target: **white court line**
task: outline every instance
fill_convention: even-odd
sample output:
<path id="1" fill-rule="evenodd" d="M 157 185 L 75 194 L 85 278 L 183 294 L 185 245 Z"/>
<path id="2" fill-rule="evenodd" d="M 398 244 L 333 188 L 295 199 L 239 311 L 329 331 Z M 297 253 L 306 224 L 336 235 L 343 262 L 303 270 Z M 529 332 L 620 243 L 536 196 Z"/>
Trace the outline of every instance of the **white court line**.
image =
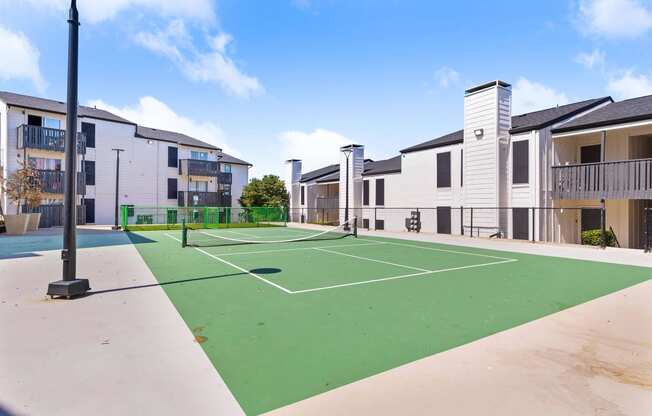
<path id="1" fill-rule="evenodd" d="M 374 283 L 428 275 L 433 274 L 488 266 L 509 263 L 519 261 L 516 259 L 503 258 L 492 256 L 484 256 L 498 258 L 503 260 L 500 261 L 435 270 L 416 269 L 424 271 L 416 273 L 368 280 L 307 289 L 295 290 L 290 290 L 282 286 L 265 279 L 258 275 L 196 247 L 192 247 L 200 252 L 212 258 L 246 273 L 268 284 L 281 290 L 287 294 L 299 294 L 340 288 Z M 413 246 L 404 244 L 387 242 L 378 242 L 374 240 L 364 239 L 362 240 L 383 244 L 394 244 L 420 248 L 426 248 L 428 247 Z M 380 260 L 365 258 L 361 258 L 358 256 L 352 256 L 363 260 L 367 260 L 388 263 Z M 181 243 L 181 240 L 167 233 L 165 235 Z M 347 255 L 345 254 L 322 249 L 321 251 L 338 254 Z M 407 266 L 395 264 L 395 266 L 412 268 L 411 266 Z M 432 249 L 436 251 L 452 251 L 450 250 Z M 473 254 L 471 253 L 459 252 L 453 251 L 460 254 Z M 310 248 L 308 249 L 319 250 L 319 248 Z"/>
<path id="2" fill-rule="evenodd" d="M 510 258 L 489 255 L 469 252 L 452 250 L 448 249 L 444 249 L 408 244 L 400 243 L 389 241 L 383 243 L 393 245 L 427 250 L 445 252 L 457 254 L 461 254 L 481 257 L 498 259 L 507 260 L 514 260 Z M 359 238 L 360 240 L 365 241 L 376 241 L 372 239 Z"/>
<path id="3" fill-rule="evenodd" d="M 252 272 L 218 257 L 199 248 L 193 246 L 193 248 L 201 253 L 221 262 L 230 266 L 236 269 L 246 273 L 253 277 L 270 285 L 279 289 L 288 294 L 294 293 L 284 287 L 270 281 Z M 181 240 L 166 233 L 167 236 L 181 243 Z"/>
<path id="4" fill-rule="evenodd" d="M 339 288 L 353 286 L 368 284 L 386 281 L 395 280 L 419 276 L 424 276 L 429 274 L 433 274 L 453 271 L 472 268 L 488 266 L 509 263 L 519 261 L 515 259 L 506 259 L 506 260 L 475 265 L 463 266 L 452 268 L 429 271 L 404 275 L 382 278 L 363 281 L 327 286 L 323 287 L 299 290 L 292 291 L 291 294 L 298 294 Z"/>
<path id="5" fill-rule="evenodd" d="M 243 252 L 239 252 L 227 253 L 220 254 L 221 257 L 228 256 L 246 255 L 257 254 L 275 253 L 282 252 L 301 251 L 312 250 L 315 248 L 313 247 L 304 247 L 300 248 L 276 249 Z M 378 242 L 376 243 L 364 243 L 352 244 L 336 245 L 320 247 L 321 248 L 328 248 L 351 247 L 366 246 L 379 245 L 384 243 Z"/>
<path id="6" fill-rule="evenodd" d="M 261 238 L 258 236 L 252 235 L 245 233 L 234 231 L 233 231 L 230 229 L 221 229 L 223 232 L 227 232 L 247 237 L 256 238 Z M 205 232 L 201 232 L 204 234 L 214 236 L 210 234 Z"/>
<path id="7" fill-rule="evenodd" d="M 322 251 L 328 253 L 336 254 L 357 259 L 385 264 L 393 266 L 405 268 L 415 270 L 422 272 L 431 272 L 431 270 L 400 264 L 366 257 L 358 256 L 354 255 L 335 251 L 317 247 L 313 247 L 314 250 Z"/>

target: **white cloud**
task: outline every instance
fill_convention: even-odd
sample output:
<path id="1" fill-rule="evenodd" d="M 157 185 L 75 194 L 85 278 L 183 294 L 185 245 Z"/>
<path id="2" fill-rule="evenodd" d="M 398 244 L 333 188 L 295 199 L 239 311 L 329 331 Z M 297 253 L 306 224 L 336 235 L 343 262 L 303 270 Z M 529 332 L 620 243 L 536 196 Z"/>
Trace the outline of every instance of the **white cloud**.
<path id="1" fill-rule="evenodd" d="M 129 106 L 119 107 L 111 105 L 101 100 L 92 100 L 86 105 L 93 106 L 106 110 L 143 126 L 172 131 L 185 134 L 221 148 L 227 153 L 236 156 L 241 156 L 239 152 L 231 147 L 228 143 L 224 133 L 219 126 L 211 122 L 201 122 L 178 114 L 165 103 L 151 96 L 146 96 L 139 99 L 138 104 L 134 106 Z"/>
<path id="2" fill-rule="evenodd" d="M 531 81 L 522 77 L 518 79 L 513 89 L 513 114 L 521 114 L 540 110 L 558 105 L 564 105 L 569 102 L 568 98 L 564 93 L 558 92 L 551 88 L 539 83 Z"/>
<path id="3" fill-rule="evenodd" d="M 604 52 L 596 48 L 590 53 L 580 53 L 576 56 L 575 61 L 579 63 L 588 69 L 603 68 L 606 60 L 606 56 Z"/>
<path id="4" fill-rule="evenodd" d="M 340 147 L 347 145 L 352 144 L 352 140 L 338 133 L 323 129 L 316 129 L 312 132 L 290 131 L 284 132 L 279 135 L 279 139 L 281 144 L 281 154 L 278 162 L 293 158 L 302 160 L 302 170 L 305 172 L 323 167 L 323 166 L 339 162 L 340 154 Z"/>
<path id="5" fill-rule="evenodd" d="M 456 83 L 459 81 L 460 77 L 459 73 L 453 69 L 448 67 L 442 67 L 435 72 L 435 77 L 441 87 L 446 88 L 451 85 Z"/>
<path id="6" fill-rule="evenodd" d="M 227 56 L 227 46 L 233 40 L 232 36 L 226 33 L 222 33 L 208 39 L 209 51 L 199 51 L 194 46 L 190 35 L 187 31 L 184 22 L 180 20 L 173 20 L 166 29 L 155 33 L 147 32 L 140 32 L 134 37 L 135 42 L 145 48 L 169 59 L 177 65 L 187 78 L 196 82 L 204 82 L 217 84 L 229 93 L 241 97 L 246 98 L 263 92 L 263 88 L 259 81 L 254 77 L 249 76 L 240 71 L 232 59 Z"/>
<path id="7" fill-rule="evenodd" d="M 580 31 L 590 34 L 613 38 L 634 38 L 646 34 L 652 27 L 652 14 L 647 5 L 638 0 L 581 0 L 579 6 L 577 24 Z"/>
<path id="8" fill-rule="evenodd" d="M 607 89 L 619 99 L 625 99 L 652 94 L 652 81 L 646 76 L 642 74 L 636 74 L 631 70 L 629 70 L 616 77 L 612 77 L 608 82 Z"/>
<path id="9" fill-rule="evenodd" d="M 207 22 L 215 20 L 215 10 L 212 0 L 79 0 L 78 5 L 81 22 L 96 23 L 113 19 L 122 12 L 132 9 L 140 8 L 155 12 L 162 16 L 174 18 L 183 18 Z M 67 10 L 70 5 L 70 0 L 23 0 L 24 4 L 28 4 L 38 10 L 51 9 L 61 12 Z M 13 5 L 15 0 L 0 0 L 0 4 L 5 3 Z"/>
<path id="10" fill-rule="evenodd" d="M 23 33 L 17 32 L 13 32 L 6 28 L 0 25 L 0 42 L 3 58 L 0 62 L 0 80 L 6 81 L 12 79 L 21 79 L 31 81 L 36 89 L 42 94 L 46 87 L 46 83 L 40 71 L 39 62 L 40 54 L 38 50 Z"/>

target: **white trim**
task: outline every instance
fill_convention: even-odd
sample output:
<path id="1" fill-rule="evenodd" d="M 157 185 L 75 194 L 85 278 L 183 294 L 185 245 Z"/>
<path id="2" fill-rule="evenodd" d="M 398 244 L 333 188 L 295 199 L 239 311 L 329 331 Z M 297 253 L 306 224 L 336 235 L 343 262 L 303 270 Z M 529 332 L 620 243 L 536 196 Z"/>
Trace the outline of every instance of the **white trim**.
<path id="1" fill-rule="evenodd" d="M 574 136 L 587 134 L 598 133 L 604 131 L 632 128 L 644 126 L 648 126 L 652 125 L 652 120 L 645 120 L 643 121 L 617 124 L 587 129 L 562 133 L 552 133 L 552 139 Z"/>

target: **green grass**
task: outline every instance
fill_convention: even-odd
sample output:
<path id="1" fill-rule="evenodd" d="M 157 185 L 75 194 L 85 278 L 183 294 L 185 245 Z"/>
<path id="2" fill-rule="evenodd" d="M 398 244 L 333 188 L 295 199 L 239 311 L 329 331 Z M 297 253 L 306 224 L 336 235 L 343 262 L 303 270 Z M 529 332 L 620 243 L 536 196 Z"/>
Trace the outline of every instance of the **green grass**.
<path id="1" fill-rule="evenodd" d="M 180 243 L 165 234 L 180 238 L 180 232 L 152 232 L 145 235 L 152 242 L 135 245 L 160 283 L 182 280 L 179 284 L 164 285 L 164 289 L 190 328 L 204 341 L 201 345 L 247 414 L 256 414 L 271 410 L 410 362 L 493 334 L 647 280 L 652 277 L 652 269 L 399 240 L 351 238 L 280 245 L 239 245 L 201 249 L 248 271 L 264 269 L 259 276 L 295 294 L 290 294 L 192 248 L 181 249 Z M 239 230 L 261 239 L 273 239 L 287 231 L 283 228 Z M 418 273 L 418 269 L 432 270 L 453 269 L 445 272 L 367 283 L 371 280 Z M 493 256 L 517 261 L 476 267 L 480 264 L 502 261 L 476 255 Z M 330 253 L 314 249 L 320 247 L 347 255 Z M 358 257 L 381 260 L 392 264 L 373 262 Z M 210 231 L 227 237 L 229 231 Z M 334 285 L 348 285 L 331 289 L 319 289 Z M 299 235 L 288 229 L 288 236 Z M 279 249 L 292 251 L 262 252 Z"/>

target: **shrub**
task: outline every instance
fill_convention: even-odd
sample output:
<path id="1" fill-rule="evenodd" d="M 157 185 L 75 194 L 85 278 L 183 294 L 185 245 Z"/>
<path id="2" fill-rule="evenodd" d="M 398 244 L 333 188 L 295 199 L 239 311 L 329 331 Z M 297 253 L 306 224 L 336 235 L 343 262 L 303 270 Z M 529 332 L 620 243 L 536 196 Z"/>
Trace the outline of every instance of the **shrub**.
<path id="1" fill-rule="evenodd" d="M 598 230 L 591 230 L 583 231 L 581 235 L 583 245 L 601 246 L 601 230 L 597 229 Z M 614 247 L 615 245 L 615 236 L 613 232 L 609 230 L 606 230 L 605 235 L 606 242 L 605 246 Z"/>

